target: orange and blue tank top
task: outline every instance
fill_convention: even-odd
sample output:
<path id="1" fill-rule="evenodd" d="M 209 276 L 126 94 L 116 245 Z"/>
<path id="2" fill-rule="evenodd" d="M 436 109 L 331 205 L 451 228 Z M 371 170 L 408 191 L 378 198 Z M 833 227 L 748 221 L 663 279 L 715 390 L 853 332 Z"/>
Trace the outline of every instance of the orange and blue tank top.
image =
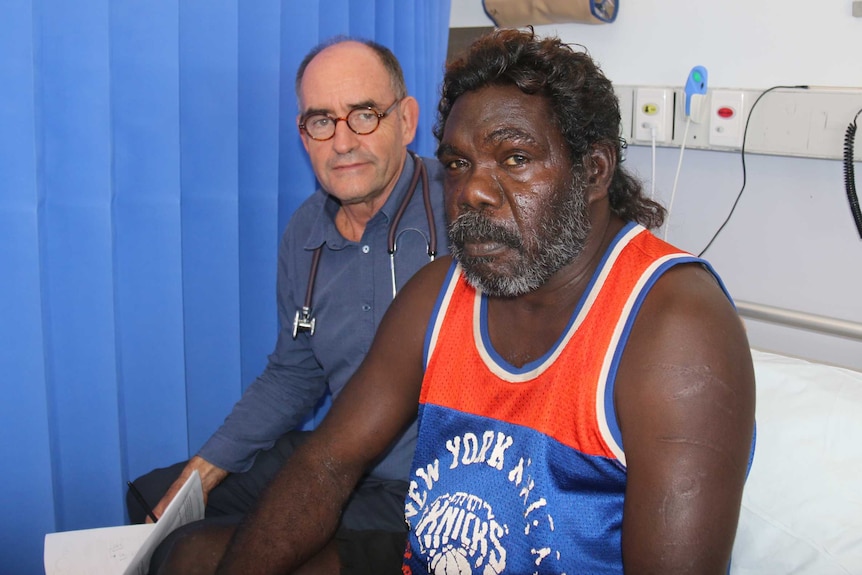
<path id="1" fill-rule="evenodd" d="M 715 274 L 707 263 L 664 242 L 639 225 L 629 224 L 621 230 L 606 252 L 560 338 L 542 358 L 516 368 L 495 352 L 488 333 L 487 297 L 467 283 L 459 266 L 454 262 L 442 288 L 425 337 L 425 373 L 420 394 L 419 433 L 405 509 L 410 530 L 403 573 L 466 574 L 622 574 L 621 529 L 626 477 L 625 454 L 613 404 L 614 377 L 632 325 L 649 288 L 670 266 L 699 261 Z"/>

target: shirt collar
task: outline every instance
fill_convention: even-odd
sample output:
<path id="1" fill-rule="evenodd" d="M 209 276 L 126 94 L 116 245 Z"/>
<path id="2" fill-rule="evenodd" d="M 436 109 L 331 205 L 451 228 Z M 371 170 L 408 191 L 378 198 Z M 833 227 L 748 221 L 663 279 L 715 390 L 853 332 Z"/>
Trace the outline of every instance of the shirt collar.
<path id="1" fill-rule="evenodd" d="M 341 249 L 349 243 L 339 232 L 335 224 L 335 217 L 339 208 L 339 203 L 335 198 L 322 190 L 318 190 L 317 193 L 323 196 L 319 211 L 311 228 L 303 247 L 307 250 L 314 250 L 326 243 L 332 249 Z M 391 221 L 398 209 L 403 198 L 407 192 L 415 167 L 415 162 L 412 155 L 408 152 L 401 174 L 392 192 L 380 210 L 373 216 L 368 225 L 380 220 L 387 224 Z"/>

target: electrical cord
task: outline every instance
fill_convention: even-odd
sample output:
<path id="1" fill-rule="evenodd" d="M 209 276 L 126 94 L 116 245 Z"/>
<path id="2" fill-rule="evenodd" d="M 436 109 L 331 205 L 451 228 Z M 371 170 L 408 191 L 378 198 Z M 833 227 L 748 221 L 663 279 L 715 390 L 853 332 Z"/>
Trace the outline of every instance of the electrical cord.
<path id="1" fill-rule="evenodd" d="M 745 157 L 745 146 L 750 120 L 753 112 L 759 101 L 768 93 L 777 89 L 809 89 L 808 85 L 778 85 L 769 88 L 759 94 L 749 110 L 744 129 L 741 150 L 741 157 L 743 182 L 729 213 L 723 222 L 703 249 L 698 255 L 700 258 L 708 250 L 730 220 L 737 206 L 746 187 L 747 177 Z"/>
<path id="2" fill-rule="evenodd" d="M 861 108 L 846 129 L 844 148 L 844 161 L 845 187 L 853 218 L 858 232 L 862 239 L 862 212 L 856 191 L 854 165 L 854 141 L 857 128 L 856 122 L 862 112 Z"/>
<path id="3" fill-rule="evenodd" d="M 665 220 L 663 232 L 663 239 L 667 240 L 668 233 L 674 200 L 683 161 L 683 156 L 686 145 L 687 135 L 692 121 L 690 116 L 688 116 L 685 126 L 679 157 L 672 190 L 670 200 L 666 209 L 667 213 Z"/>

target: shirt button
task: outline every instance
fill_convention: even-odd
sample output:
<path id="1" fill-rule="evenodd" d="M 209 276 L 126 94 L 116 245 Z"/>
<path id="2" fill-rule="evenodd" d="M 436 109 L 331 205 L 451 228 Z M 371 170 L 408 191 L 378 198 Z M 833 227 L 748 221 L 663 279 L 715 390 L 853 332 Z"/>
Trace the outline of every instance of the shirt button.
<path id="1" fill-rule="evenodd" d="M 365 254 L 369 253 L 370 249 L 370 246 L 366 245 L 363 245 L 362 248 L 362 252 Z"/>
<path id="2" fill-rule="evenodd" d="M 371 306 L 367 304 L 363 304 L 362 306 L 362 310 L 367 312 L 371 310 Z"/>

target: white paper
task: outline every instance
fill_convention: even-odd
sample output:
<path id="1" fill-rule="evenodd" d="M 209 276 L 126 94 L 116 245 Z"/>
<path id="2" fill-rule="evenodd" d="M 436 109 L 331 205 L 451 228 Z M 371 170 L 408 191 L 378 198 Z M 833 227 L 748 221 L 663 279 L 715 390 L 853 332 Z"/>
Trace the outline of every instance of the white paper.
<path id="1" fill-rule="evenodd" d="M 156 524 L 131 525 L 71 531 L 46 534 L 44 548 L 44 562 L 46 575 L 144 575 L 148 572 L 150 558 L 158 545 L 173 531 L 181 526 L 204 517 L 203 493 L 199 475 L 196 470 L 186 482 Z"/>
<path id="2" fill-rule="evenodd" d="M 156 524 L 143 524 L 46 534 L 44 546 L 44 564 L 47 575 L 121 574 L 132 562 L 144 542 L 153 532 Z"/>

